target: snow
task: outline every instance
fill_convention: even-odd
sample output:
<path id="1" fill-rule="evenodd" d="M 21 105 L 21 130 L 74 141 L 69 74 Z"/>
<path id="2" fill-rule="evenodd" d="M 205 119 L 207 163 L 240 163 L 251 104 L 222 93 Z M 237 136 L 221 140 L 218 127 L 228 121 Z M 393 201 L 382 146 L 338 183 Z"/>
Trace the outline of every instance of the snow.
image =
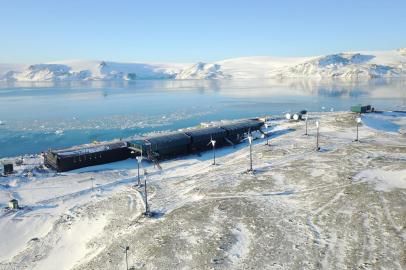
<path id="1" fill-rule="evenodd" d="M 375 189 L 378 191 L 390 191 L 397 188 L 402 189 L 406 189 L 406 170 L 392 170 L 372 169 L 368 169 L 370 170 L 365 170 L 356 175 L 354 178 L 356 180 L 367 182 L 374 185 Z"/>
<path id="2" fill-rule="evenodd" d="M 42 161 L 40 156 L 24 157 L 24 164 L 15 166 L 15 175 L 0 178 L 0 204 L 3 208 L 11 197 L 16 198 L 23 208 L 17 211 L 2 210 L 0 216 L 0 269 L 125 269 L 123 246 L 130 245 L 129 264 L 144 269 L 191 269 L 195 268 L 246 269 L 314 269 L 322 267 L 326 269 L 356 268 L 371 265 L 377 268 L 393 269 L 404 263 L 405 231 L 404 195 L 406 191 L 405 142 L 400 133 L 374 129 L 364 125 L 359 126 L 361 142 L 352 142 L 355 130 L 354 114 L 340 112 L 310 113 L 308 137 L 304 135 L 304 121 L 271 120 L 270 146 L 265 145 L 265 139 L 256 139 L 253 143 L 254 173 L 247 173 L 249 161 L 249 147 L 246 141 L 239 145 L 217 149 L 217 166 L 212 165 L 212 151 L 195 155 L 185 156 L 161 162 L 162 171 L 145 161 L 141 164 L 142 180 L 148 181 L 148 197 L 154 217 L 144 218 L 143 187 L 133 187 L 137 179 L 136 160 L 128 160 L 85 168 L 61 174 L 38 168 Z M 315 121 L 320 121 L 320 144 L 323 151 L 315 152 Z M 395 120 L 405 119 L 400 114 Z"/>
<path id="3" fill-rule="evenodd" d="M 230 256 L 230 260 L 236 263 L 240 260 L 244 259 L 248 254 L 251 238 L 250 232 L 249 231 L 244 224 L 240 223 L 231 231 L 235 238 L 235 242 L 232 246 L 229 251 Z"/>
<path id="4" fill-rule="evenodd" d="M 406 55 L 403 49 L 388 51 L 369 51 L 347 52 L 309 57 L 280 57 L 258 56 L 227 59 L 211 63 L 199 62 L 194 64 L 186 63 L 144 63 L 134 62 L 122 63 L 110 61 L 82 60 L 74 60 L 60 61 L 30 65 L 20 65 L 0 64 L 0 81 L 44 81 L 87 80 L 126 80 L 149 79 L 175 79 L 179 80 L 194 79 L 252 79 L 265 78 L 269 79 L 304 78 L 320 79 L 365 80 L 375 78 L 406 77 Z"/>
<path id="5" fill-rule="evenodd" d="M 60 233 L 61 237 L 57 240 L 56 244 L 46 258 L 36 265 L 34 269 L 40 270 L 45 269 L 71 269 L 72 267 L 83 259 L 90 260 L 89 256 L 92 252 L 87 249 L 87 243 L 102 232 L 104 227 L 107 223 L 105 218 L 101 218 L 95 223 L 93 223 L 87 219 L 82 220 L 76 223 L 68 229 Z"/>

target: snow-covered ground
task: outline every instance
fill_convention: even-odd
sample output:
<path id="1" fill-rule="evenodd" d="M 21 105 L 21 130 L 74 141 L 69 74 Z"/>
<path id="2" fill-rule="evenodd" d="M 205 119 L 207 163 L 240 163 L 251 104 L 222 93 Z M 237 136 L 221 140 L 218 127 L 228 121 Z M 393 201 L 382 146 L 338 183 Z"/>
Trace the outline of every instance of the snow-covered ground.
<path id="1" fill-rule="evenodd" d="M 278 79 L 291 78 L 334 79 L 353 80 L 379 78 L 406 77 L 406 48 L 389 51 L 374 51 L 346 52 L 334 54 L 309 57 L 292 57 L 288 58 L 263 56 L 235 58 L 210 63 L 200 62 L 195 64 L 185 63 L 120 63 L 108 61 L 96 61 L 74 60 L 28 65 L 20 65 L 0 64 L 0 81 L 61 81 L 94 80 L 121 80 L 154 79 L 253 79 L 274 78 Z"/>
<path id="2" fill-rule="evenodd" d="M 162 171 L 147 162 L 143 163 L 142 180 L 147 179 L 149 203 L 154 217 L 144 217 L 143 188 L 133 187 L 137 180 L 135 162 L 131 160 L 81 169 L 72 172 L 56 174 L 40 167 L 41 157 L 24 157 L 24 164 L 16 167 L 16 174 L 0 178 L 0 206 L 4 208 L 10 198 L 16 198 L 23 208 L 17 211 L 3 210 L 0 214 L 0 269 L 125 269 L 124 246 L 129 246 L 128 263 L 136 269 L 406 269 L 406 263 L 406 137 L 400 132 L 383 130 L 380 125 L 360 125 L 360 142 L 355 142 L 355 115 L 343 112 L 311 114 L 309 122 L 309 136 L 304 136 L 305 122 L 274 121 L 269 146 L 261 139 L 256 140 L 253 147 L 254 173 L 248 173 L 249 151 L 246 143 L 217 150 L 217 166 L 212 166 L 212 152 L 182 157 L 161 163 Z M 315 151 L 315 120 L 320 121 L 320 152 Z M 403 128 L 404 116 L 398 113 L 395 121 Z M 374 115 L 368 115 L 369 123 L 374 121 Z"/>

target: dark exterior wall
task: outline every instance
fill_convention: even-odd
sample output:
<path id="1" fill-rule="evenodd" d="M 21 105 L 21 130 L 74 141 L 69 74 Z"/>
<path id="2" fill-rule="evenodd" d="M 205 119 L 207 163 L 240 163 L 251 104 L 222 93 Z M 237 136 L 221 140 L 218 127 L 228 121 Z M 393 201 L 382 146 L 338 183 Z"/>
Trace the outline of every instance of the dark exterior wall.
<path id="1" fill-rule="evenodd" d="M 56 155 L 51 152 L 48 152 L 45 157 L 45 164 L 49 166 L 55 170 L 59 172 L 67 171 L 84 167 L 98 165 L 117 161 L 124 160 L 130 157 L 130 150 L 126 147 L 124 148 L 120 148 L 112 149 L 101 152 L 92 153 L 79 155 L 75 156 L 60 156 Z"/>
<path id="2" fill-rule="evenodd" d="M 224 138 L 225 138 L 227 134 L 225 130 L 221 128 L 215 127 L 213 128 L 206 128 L 195 130 L 188 131 L 185 133 L 191 137 L 191 144 L 189 150 L 192 152 L 199 151 L 203 151 L 207 150 L 212 149 L 211 140 L 212 139 L 216 141 L 216 147 L 219 147 L 225 144 L 225 142 Z"/>

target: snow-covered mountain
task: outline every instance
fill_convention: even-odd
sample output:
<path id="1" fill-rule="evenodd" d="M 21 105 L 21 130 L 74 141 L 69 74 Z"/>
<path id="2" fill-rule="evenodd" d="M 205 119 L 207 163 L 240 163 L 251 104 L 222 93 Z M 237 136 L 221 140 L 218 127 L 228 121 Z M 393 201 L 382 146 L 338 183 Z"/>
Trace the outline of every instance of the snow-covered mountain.
<path id="1" fill-rule="evenodd" d="M 20 65 L 0 64 L 0 81 L 54 81 L 77 80 L 126 80 L 149 79 L 175 79 L 179 80 L 190 79 L 245 79 L 268 78 L 311 78 L 348 79 L 352 80 L 391 77 L 406 77 L 406 47 L 397 50 L 387 51 L 355 52 L 349 52 L 313 57 L 289 58 L 267 57 L 247 57 L 230 59 L 211 63 L 182 64 L 176 63 L 163 64 L 155 63 L 123 63 L 103 61 L 88 61 L 74 60 L 31 65 Z"/>

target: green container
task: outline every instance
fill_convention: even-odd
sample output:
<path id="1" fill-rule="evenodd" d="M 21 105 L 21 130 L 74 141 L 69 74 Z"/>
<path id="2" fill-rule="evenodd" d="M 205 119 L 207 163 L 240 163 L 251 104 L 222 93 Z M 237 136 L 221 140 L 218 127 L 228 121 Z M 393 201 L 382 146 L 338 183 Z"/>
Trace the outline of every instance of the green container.
<path id="1" fill-rule="evenodd" d="M 358 113 L 364 113 L 371 112 L 371 105 L 357 105 L 355 106 L 351 106 L 351 112 Z"/>

